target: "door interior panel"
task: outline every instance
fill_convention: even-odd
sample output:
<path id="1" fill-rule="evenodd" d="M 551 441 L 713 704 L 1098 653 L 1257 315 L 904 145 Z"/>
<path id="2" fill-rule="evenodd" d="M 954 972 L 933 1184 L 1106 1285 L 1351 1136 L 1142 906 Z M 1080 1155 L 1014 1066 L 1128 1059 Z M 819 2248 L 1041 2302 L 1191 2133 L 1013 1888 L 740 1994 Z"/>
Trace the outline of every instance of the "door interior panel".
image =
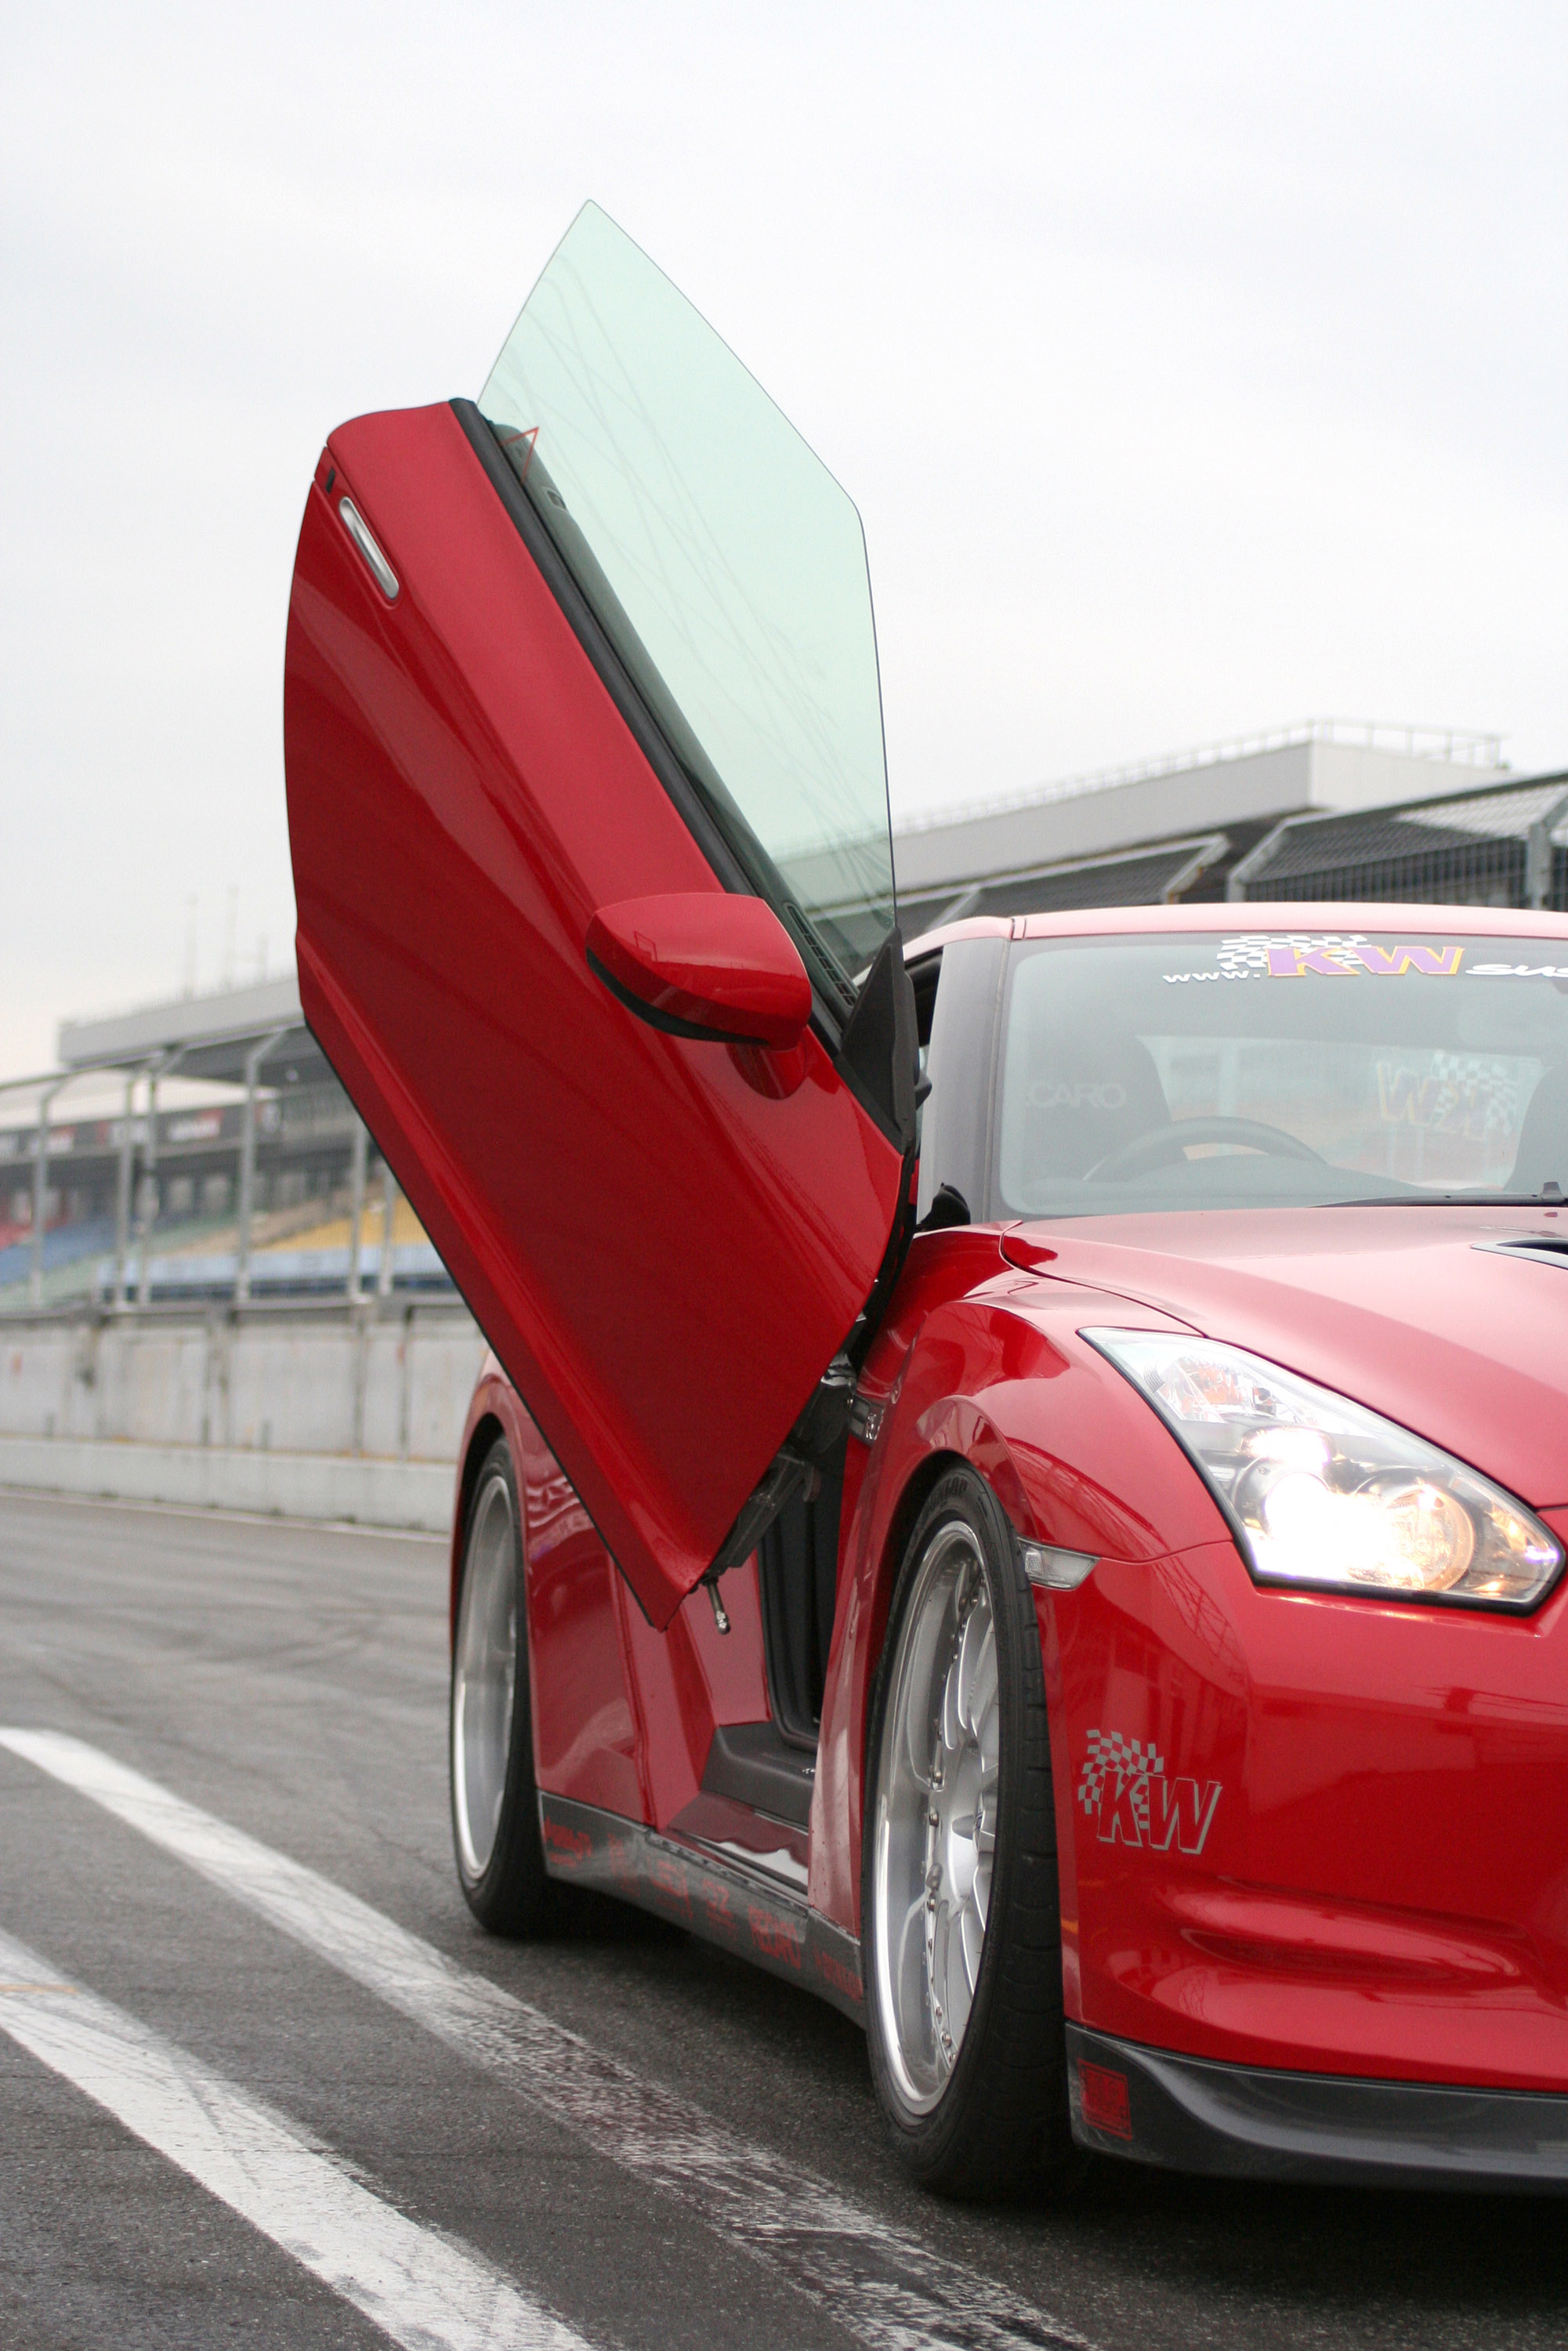
<path id="1" fill-rule="evenodd" d="M 779 1732 L 789 1744 L 815 1752 L 836 1604 L 838 1559 L 847 1438 L 841 1439 L 821 1472 L 814 1495 L 792 1497 L 761 1537 L 758 1552 L 764 1637 L 771 1713 Z"/>

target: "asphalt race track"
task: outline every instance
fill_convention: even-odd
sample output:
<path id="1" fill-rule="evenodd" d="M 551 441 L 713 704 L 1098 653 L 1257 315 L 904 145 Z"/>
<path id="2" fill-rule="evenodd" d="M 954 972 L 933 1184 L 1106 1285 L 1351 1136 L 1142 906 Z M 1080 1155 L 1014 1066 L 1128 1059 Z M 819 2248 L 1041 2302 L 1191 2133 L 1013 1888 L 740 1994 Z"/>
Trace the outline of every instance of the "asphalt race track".
<path id="1" fill-rule="evenodd" d="M 608 1908 L 569 1941 L 514 1947 L 483 1938 L 460 1902 L 450 1860 L 444 1781 L 444 1558 L 436 1541 L 8 1495 L 0 1498 L 0 2346 L 518 2346 L 532 2351 L 822 2346 L 824 2351 L 1088 2345 L 1108 2351 L 1191 2351 L 1191 2346 L 1561 2346 L 1568 2337 L 1568 2230 L 1556 2202 L 1234 2189 L 1105 2167 L 1066 2206 L 995 2213 L 941 2205 L 908 2189 L 883 2146 L 858 2032 L 826 2007 L 670 1929 Z"/>

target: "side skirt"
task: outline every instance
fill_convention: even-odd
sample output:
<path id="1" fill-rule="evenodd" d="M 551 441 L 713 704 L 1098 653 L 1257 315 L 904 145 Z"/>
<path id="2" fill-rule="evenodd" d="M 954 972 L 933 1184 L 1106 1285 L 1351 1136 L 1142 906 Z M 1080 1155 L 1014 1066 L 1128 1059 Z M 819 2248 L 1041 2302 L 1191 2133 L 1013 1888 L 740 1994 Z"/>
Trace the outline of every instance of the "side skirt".
<path id="1" fill-rule="evenodd" d="M 613 1813 L 541 1792 L 538 1802 L 545 1861 L 549 1876 L 632 1902 L 825 1999 L 863 2028 L 866 2021 L 859 1942 L 765 1877 Z"/>

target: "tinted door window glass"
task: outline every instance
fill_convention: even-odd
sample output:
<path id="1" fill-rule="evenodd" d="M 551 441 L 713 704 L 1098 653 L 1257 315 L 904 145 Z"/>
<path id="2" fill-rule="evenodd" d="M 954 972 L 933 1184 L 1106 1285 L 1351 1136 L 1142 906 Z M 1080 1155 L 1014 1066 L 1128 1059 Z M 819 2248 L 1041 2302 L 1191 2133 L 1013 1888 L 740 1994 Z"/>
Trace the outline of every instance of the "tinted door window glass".
<path id="1" fill-rule="evenodd" d="M 600 209 L 588 204 L 557 249 L 509 336 L 478 401 L 534 505 L 754 886 L 775 905 L 801 943 L 820 991 L 842 1008 L 894 917 L 891 841 L 873 612 L 862 525 L 852 501 L 747 371 L 674 287 Z"/>

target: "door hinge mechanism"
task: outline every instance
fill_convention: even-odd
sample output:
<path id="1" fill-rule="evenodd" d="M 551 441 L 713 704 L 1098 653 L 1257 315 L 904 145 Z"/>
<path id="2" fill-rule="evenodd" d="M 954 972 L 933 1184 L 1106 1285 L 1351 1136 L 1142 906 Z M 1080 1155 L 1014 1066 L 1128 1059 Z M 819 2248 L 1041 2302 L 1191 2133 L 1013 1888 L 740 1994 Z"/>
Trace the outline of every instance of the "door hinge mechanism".
<path id="1" fill-rule="evenodd" d="M 816 1468 L 826 1463 L 847 1427 L 855 1392 L 856 1372 L 846 1352 L 841 1351 L 828 1366 L 803 1413 L 798 1420 L 784 1450 L 796 1453 Z"/>
<path id="2" fill-rule="evenodd" d="M 886 1405 L 858 1394 L 852 1400 L 848 1418 L 849 1434 L 868 1447 L 874 1446 L 880 1434 Z"/>
<path id="3" fill-rule="evenodd" d="M 763 1534 L 792 1499 L 812 1497 L 820 1486 L 821 1469 L 850 1426 L 857 1376 L 847 1354 L 841 1352 L 831 1363 L 788 1438 L 739 1513 L 702 1581 L 717 1608 L 717 1579 L 750 1556 Z"/>

